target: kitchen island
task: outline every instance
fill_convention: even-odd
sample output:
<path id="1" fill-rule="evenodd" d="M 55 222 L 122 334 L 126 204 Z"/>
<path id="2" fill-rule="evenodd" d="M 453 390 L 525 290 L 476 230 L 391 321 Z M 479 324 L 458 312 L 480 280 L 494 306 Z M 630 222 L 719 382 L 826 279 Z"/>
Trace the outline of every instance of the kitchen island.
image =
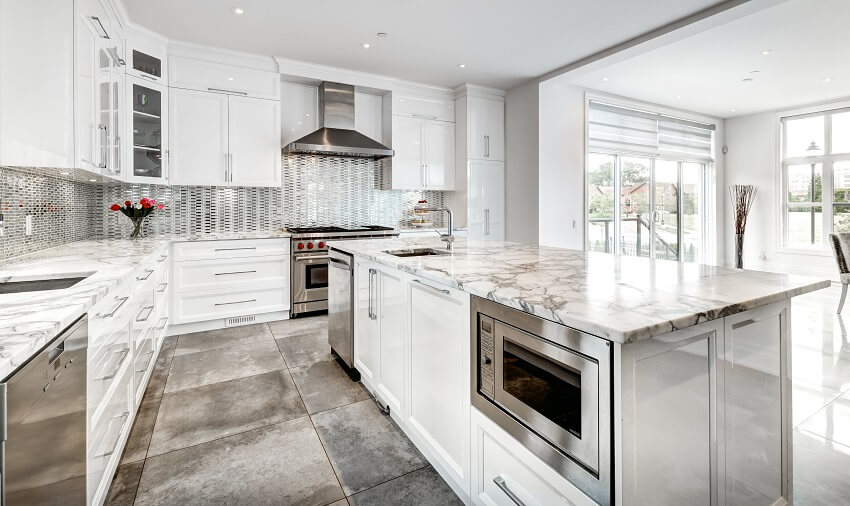
<path id="1" fill-rule="evenodd" d="M 789 326 L 791 297 L 830 286 L 827 280 L 507 243 L 457 240 L 451 254 L 441 254 L 447 246 L 436 237 L 331 243 L 331 248 L 354 256 L 354 362 L 364 382 L 459 495 L 478 504 L 546 504 L 555 501 L 574 504 L 783 504 L 792 498 Z M 547 396 L 575 408 L 554 412 Z M 400 256 L 424 251 L 427 256 Z"/>

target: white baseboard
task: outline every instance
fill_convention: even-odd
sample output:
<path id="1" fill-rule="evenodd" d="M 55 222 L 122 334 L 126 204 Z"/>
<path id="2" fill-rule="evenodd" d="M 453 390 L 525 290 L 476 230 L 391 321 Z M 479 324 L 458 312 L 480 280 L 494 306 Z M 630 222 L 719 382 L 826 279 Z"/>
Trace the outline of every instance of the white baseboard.
<path id="1" fill-rule="evenodd" d="M 169 325 L 166 331 L 166 336 L 170 336 L 221 329 L 227 327 L 225 318 L 222 318 L 208 321 Z M 290 318 L 290 314 L 289 310 L 254 315 L 256 320 L 245 325 L 282 320 L 286 320 Z"/>

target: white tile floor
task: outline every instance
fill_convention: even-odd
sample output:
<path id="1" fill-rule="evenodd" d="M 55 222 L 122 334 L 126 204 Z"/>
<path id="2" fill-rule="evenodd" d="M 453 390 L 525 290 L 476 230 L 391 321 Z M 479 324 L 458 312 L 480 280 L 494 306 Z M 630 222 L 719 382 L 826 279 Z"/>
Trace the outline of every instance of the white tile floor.
<path id="1" fill-rule="evenodd" d="M 793 299 L 791 320 L 792 332 L 793 422 L 795 427 L 793 446 L 794 476 L 794 504 L 799 505 L 829 505 L 850 504 L 850 338 L 847 331 L 850 327 L 850 305 L 845 306 L 844 314 L 839 315 L 835 312 L 840 294 L 840 287 L 833 287 Z"/>

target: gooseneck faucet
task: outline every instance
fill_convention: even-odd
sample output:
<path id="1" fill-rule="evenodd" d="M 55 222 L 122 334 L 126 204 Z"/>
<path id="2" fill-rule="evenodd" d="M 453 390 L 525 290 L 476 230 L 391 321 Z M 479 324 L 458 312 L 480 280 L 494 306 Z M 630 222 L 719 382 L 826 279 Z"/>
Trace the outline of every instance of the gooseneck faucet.
<path id="1" fill-rule="evenodd" d="M 452 250 L 455 237 L 453 234 L 453 213 L 451 209 L 445 208 L 438 208 L 435 207 L 431 208 L 421 209 L 428 212 L 446 212 L 448 217 L 447 233 L 445 234 L 440 233 L 438 230 L 434 230 L 440 235 L 441 240 L 447 243 L 447 249 Z"/>

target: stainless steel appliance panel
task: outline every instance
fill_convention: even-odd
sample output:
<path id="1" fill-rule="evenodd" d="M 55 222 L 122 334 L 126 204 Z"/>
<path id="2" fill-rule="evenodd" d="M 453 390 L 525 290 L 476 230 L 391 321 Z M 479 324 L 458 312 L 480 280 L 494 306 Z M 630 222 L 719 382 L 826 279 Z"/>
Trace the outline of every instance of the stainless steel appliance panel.
<path id="1" fill-rule="evenodd" d="M 3 505 L 25 504 L 56 505 L 86 504 L 86 373 L 88 334 L 87 318 L 83 316 L 55 339 L 42 351 L 14 374 L 2 385 L 5 390 L 5 437 L 3 443 L 2 476 Z"/>
<path id="2" fill-rule="evenodd" d="M 299 304 L 327 301 L 329 276 L 327 252 L 319 252 L 314 254 L 310 253 L 292 255 L 292 298 L 293 310 Z M 294 311 L 300 313 L 305 311 Z"/>
<path id="3" fill-rule="evenodd" d="M 353 353 L 354 332 L 353 311 L 354 285 L 353 281 L 354 269 L 353 256 L 332 249 L 329 253 L 329 262 L 330 290 L 328 300 L 328 337 L 331 348 L 337 355 L 351 370 L 354 366 Z"/>

